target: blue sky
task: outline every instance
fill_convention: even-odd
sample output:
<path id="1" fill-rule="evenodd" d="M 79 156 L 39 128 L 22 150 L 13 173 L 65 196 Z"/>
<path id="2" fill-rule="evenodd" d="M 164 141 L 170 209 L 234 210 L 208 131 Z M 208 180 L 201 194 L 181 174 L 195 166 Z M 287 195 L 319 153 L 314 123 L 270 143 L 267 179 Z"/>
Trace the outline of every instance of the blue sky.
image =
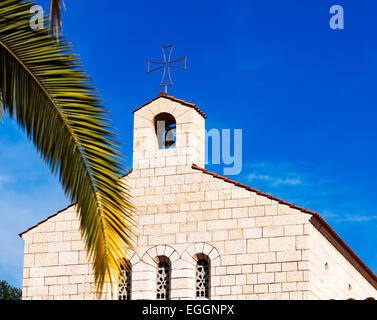
<path id="1" fill-rule="evenodd" d="M 377 9 L 376 1 L 292 1 L 184 1 L 130 1 L 66 0 L 67 10 L 64 15 L 64 32 L 71 41 L 111 112 L 115 126 L 120 134 L 128 166 L 132 167 L 132 110 L 153 98 L 160 92 L 159 84 L 161 73 L 146 75 L 147 59 L 161 59 L 160 45 L 176 44 L 172 57 L 188 56 L 188 71 L 178 70 L 173 73 L 174 87 L 169 90 L 169 94 L 196 104 L 207 114 L 206 128 L 243 129 L 243 169 L 240 175 L 232 178 L 258 189 L 320 213 L 373 271 L 377 272 L 376 234 L 377 230 L 377 170 L 375 166 L 377 158 L 377 93 L 376 88 L 377 54 L 375 13 Z M 8 118 L 0 126 L 0 278 L 20 287 L 22 283 L 23 241 L 18 237 L 19 233 L 62 208 L 68 204 L 59 184 L 39 158 L 31 144 L 13 122 Z M 344 7 L 344 30 L 332 30 L 329 26 L 329 7 L 338 3 Z M 208 165 L 209 170 L 222 174 L 222 165 Z M 44 0 L 37 2 L 48 10 L 50 1 Z"/>

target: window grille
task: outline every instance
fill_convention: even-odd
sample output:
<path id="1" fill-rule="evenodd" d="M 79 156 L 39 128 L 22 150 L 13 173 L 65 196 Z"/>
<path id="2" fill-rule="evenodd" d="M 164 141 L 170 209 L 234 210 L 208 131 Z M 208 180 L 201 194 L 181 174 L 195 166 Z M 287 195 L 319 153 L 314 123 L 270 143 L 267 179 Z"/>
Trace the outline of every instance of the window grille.
<path id="1" fill-rule="evenodd" d="M 196 271 L 196 297 L 199 298 L 209 298 L 209 263 L 207 259 L 202 258 L 197 260 Z"/>
<path id="2" fill-rule="evenodd" d="M 158 263 L 157 276 L 157 297 L 156 295 L 157 300 L 168 300 L 170 297 L 170 264 L 166 261 L 161 261 Z"/>
<path id="3" fill-rule="evenodd" d="M 119 281 L 119 287 L 118 296 L 119 300 L 130 300 L 131 296 L 131 271 L 130 269 L 126 270 L 125 268 L 122 268 Z"/>

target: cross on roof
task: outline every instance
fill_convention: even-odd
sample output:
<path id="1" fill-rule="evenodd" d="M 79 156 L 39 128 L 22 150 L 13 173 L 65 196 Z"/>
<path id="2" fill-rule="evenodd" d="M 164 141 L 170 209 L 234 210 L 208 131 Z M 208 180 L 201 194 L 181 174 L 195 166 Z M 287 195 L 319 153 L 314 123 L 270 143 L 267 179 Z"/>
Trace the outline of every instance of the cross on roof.
<path id="1" fill-rule="evenodd" d="M 167 46 L 161 46 L 162 51 L 163 55 L 163 62 L 154 61 L 152 60 L 148 60 L 148 69 L 147 73 L 150 73 L 158 69 L 163 69 L 164 70 L 160 84 L 160 86 L 165 86 L 165 91 L 167 94 L 167 86 L 169 86 L 173 85 L 172 78 L 171 80 L 170 68 L 180 68 L 186 70 L 187 68 L 186 69 L 187 56 L 182 57 L 178 59 L 172 60 L 171 61 L 171 56 L 174 45 L 171 45 Z M 169 55 L 168 53 L 168 60 L 166 55 L 165 50 L 169 50 L 170 47 Z M 178 62 L 181 62 L 183 65 L 174 65 Z M 153 67 L 153 64 L 157 64 L 158 66 Z M 166 74 L 168 75 L 167 79 L 165 79 Z"/>

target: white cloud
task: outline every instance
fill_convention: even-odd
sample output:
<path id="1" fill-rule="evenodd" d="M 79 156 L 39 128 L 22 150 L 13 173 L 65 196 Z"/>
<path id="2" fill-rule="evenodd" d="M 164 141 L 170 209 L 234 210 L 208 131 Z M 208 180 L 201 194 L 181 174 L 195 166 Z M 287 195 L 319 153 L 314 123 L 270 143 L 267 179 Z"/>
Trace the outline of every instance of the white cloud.
<path id="1" fill-rule="evenodd" d="M 247 176 L 248 181 L 260 181 L 266 184 L 271 187 L 288 186 L 294 186 L 303 184 L 303 179 L 298 173 L 293 170 L 293 165 L 286 163 L 281 163 L 275 164 L 267 162 L 258 162 L 256 163 L 250 164 L 247 166 L 252 172 L 249 174 Z"/>
<path id="2" fill-rule="evenodd" d="M 338 223 L 339 222 L 366 222 L 370 221 L 375 220 L 377 219 L 377 215 L 359 214 L 349 214 L 351 213 L 345 214 L 341 214 L 326 210 L 321 213 L 321 216 L 325 218 L 333 221 Z"/>

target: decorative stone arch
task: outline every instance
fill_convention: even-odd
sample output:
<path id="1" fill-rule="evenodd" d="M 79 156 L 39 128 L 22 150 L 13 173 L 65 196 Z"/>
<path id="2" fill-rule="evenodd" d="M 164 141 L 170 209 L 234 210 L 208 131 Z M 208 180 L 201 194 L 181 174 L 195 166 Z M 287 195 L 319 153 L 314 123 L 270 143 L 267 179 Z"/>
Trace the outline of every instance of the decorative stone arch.
<path id="1" fill-rule="evenodd" d="M 161 262 L 161 258 L 168 261 L 170 265 L 170 273 L 177 267 L 175 265 L 179 259 L 179 255 L 176 250 L 172 247 L 167 245 L 156 245 L 146 250 L 142 256 L 139 265 L 141 270 L 138 269 L 140 276 L 140 285 L 138 285 L 135 295 L 136 298 L 149 299 L 153 300 L 156 299 L 157 289 L 157 275 L 159 262 Z M 171 284 L 174 279 L 171 278 Z"/>
<path id="2" fill-rule="evenodd" d="M 221 259 L 220 255 L 218 251 L 215 247 L 208 243 L 197 243 L 192 245 L 185 249 L 181 256 L 181 259 L 195 266 L 199 254 L 202 254 L 208 257 L 212 266 L 214 267 L 222 265 L 221 264 Z"/>
<path id="3" fill-rule="evenodd" d="M 134 251 L 131 250 L 130 253 L 131 251 L 130 258 L 127 260 L 130 262 L 131 266 L 133 266 L 137 264 L 138 262 L 139 264 L 140 259 L 139 255 Z"/>
<path id="4" fill-rule="evenodd" d="M 221 258 L 219 253 L 217 249 L 211 244 L 202 242 L 194 244 L 185 249 L 180 258 L 191 266 L 191 270 L 193 277 L 190 285 L 191 289 L 191 299 L 196 299 L 196 281 L 195 277 L 197 265 L 198 260 L 204 256 L 208 258 L 208 262 L 210 267 L 209 274 L 209 298 L 215 295 L 215 287 L 210 283 L 220 283 L 218 277 L 215 272 L 215 267 L 221 266 Z"/>
<path id="5" fill-rule="evenodd" d="M 179 259 L 179 255 L 175 249 L 170 246 L 166 245 L 158 245 L 148 249 L 143 255 L 141 259 L 143 262 L 153 267 L 154 267 L 159 263 L 158 258 L 159 256 L 163 256 L 167 257 L 170 261 L 171 265 L 172 264 Z"/>
<path id="6" fill-rule="evenodd" d="M 136 264 L 140 262 L 140 259 L 138 255 L 135 251 L 131 250 L 129 250 L 129 255 L 124 257 L 123 259 L 126 259 L 129 263 L 131 268 L 130 273 L 130 277 L 129 282 L 130 280 L 130 292 L 132 298 L 132 284 L 133 268 Z M 119 283 L 118 282 L 113 284 L 113 291 L 115 294 L 113 297 L 113 299 L 118 300 L 119 298 L 119 286 L 118 288 Z M 119 278 L 118 281 L 120 280 Z"/>

